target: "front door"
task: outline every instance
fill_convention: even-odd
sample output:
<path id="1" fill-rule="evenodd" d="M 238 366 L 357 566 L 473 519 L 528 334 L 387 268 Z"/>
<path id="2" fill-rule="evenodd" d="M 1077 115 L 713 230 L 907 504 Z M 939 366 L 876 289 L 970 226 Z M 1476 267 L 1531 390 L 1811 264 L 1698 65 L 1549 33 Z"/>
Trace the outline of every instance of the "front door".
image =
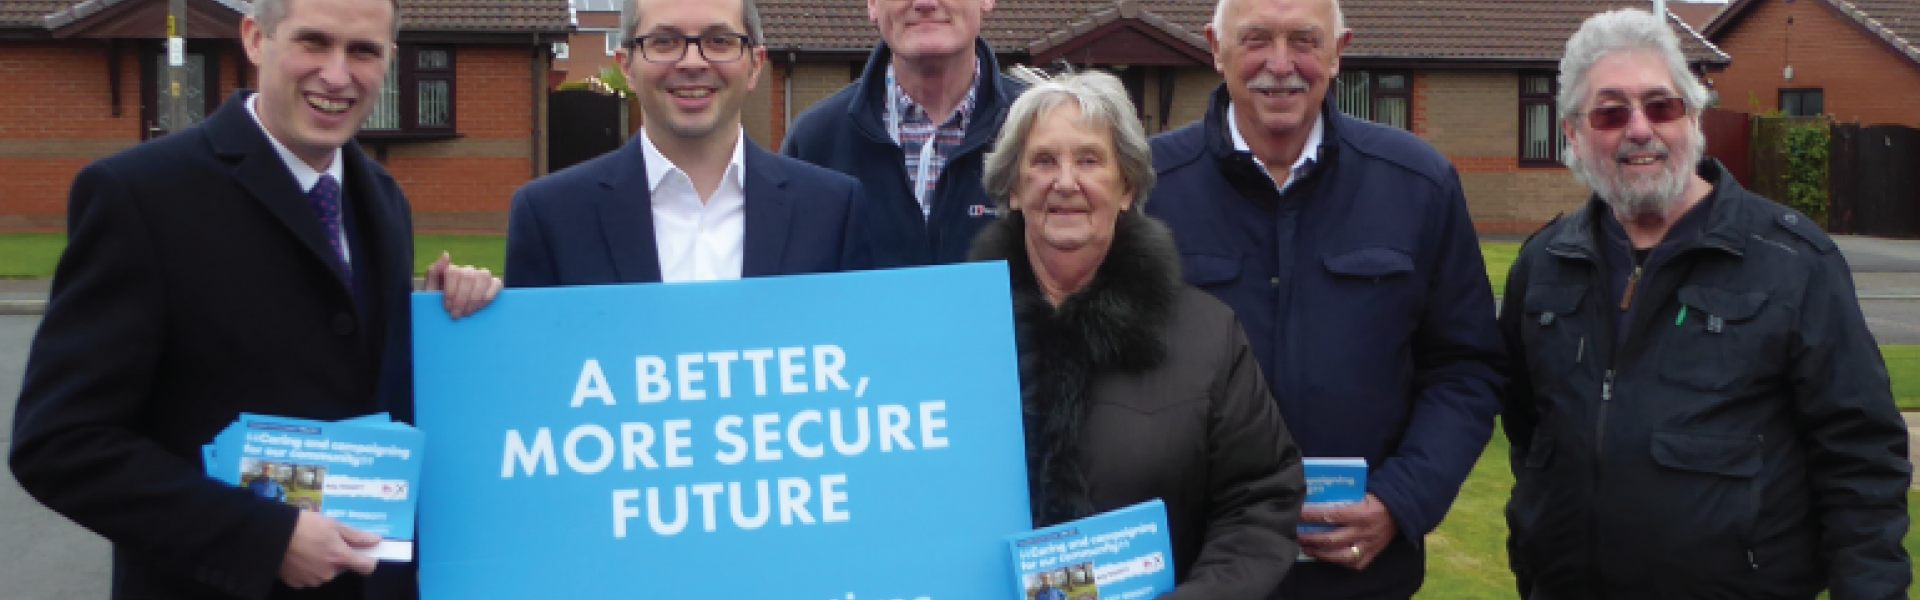
<path id="1" fill-rule="evenodd" d="M 184 63 L 185 74 L 180 96 L 185 105 L 186 118 L 176 125 L 165 102 L 170 94 L 169 65 L 164 43 L 154 42 L 143 44 L 141 53 L 142 139 L 150 139 L 192 126 L 202 121 L 217 108 L 221 100 L 219 90 L 219 48 L 213 40 L 189 40 Z"/>

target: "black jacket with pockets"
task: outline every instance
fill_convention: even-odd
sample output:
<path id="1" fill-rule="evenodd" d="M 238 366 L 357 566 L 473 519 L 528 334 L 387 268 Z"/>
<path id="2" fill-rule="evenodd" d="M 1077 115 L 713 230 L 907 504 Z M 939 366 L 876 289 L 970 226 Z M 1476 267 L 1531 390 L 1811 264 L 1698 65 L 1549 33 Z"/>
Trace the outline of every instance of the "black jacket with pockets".
<path id="1" fill-rule="evenodd" d="M 1892 400 L 1885 366 L 1859 308 L 1848 267 L 1832 241 L 1805 216 L 1746 191 L 1710 159 L 1698 171 L 1716 186 L 1703 231 L 1639 282 L 1623 343 L 1615 347 L 1615 319 L 1595 219 L 1608 207 L 1598 199 L 1532 237 L 1511 269 L 1500 320 L 1515 368 L 1503 411 L 1516 483 L 1507 511 L 1511 563 L 1523 598 L 1810 598 L 1829 585 L 1836 600 L 1904 598 L 1911 575 L 1901 541 L 1908 525 L 1905 500 L 1911 474 L 1905 425 Z"/>

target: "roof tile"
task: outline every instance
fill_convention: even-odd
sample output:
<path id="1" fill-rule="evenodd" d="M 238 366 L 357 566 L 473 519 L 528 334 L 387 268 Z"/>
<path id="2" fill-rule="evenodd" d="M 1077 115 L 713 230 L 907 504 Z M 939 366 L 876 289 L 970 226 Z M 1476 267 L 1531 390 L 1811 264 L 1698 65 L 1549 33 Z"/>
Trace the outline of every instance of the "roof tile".
<path id="1" fill-rule="evenodd" d="M 1646 6 L 1643 0 L 1344 0 L 1342 4 L 1355 38 L 1346 56 L 1415 59 L 1558 61 L 1568 38 L 1589 15 L 1616 8 Z M 760 0 L 770 50 L 869 50 L 878 39 L 876 28 L 868 21 L 865 0 Z M 991 46 L 1003 52 L 1019 52 L 1117 5 L 1114 0 L 1001 0 L 983 22 L 982 34 Z M 1141 7 L 1198 37 L 1212 16 L 1213 0 L 1136 0 Z M 1724 62 L 1726 57 L 1687 27 L 1676 25 L 1689 60 Z M 1876 0 L 1883 2 L 1912 4 L 1912 0 Z"/>
<path id="2" fill-rule="evenodd" d="M 1920 1 L 1910 0 L 1849 0 L 1837 4 L 1850 4 L 1861 14 L 1857 16 L 1871 22 L 1870 29 L 1875 25 L 1881 30 L 1876 32 L 1907 55 L 1920 61 Z"/>
<path id="3" fill-rule="evenodd" d="M 562 32 L 571 30 L 572 22 L 568 0 L 399 0 L 402 31 L 498 32 Z M 59 13 L 81 3 L 77 0 L 0 0 L 0 28 L 42 28 L 47 16 Z"/>

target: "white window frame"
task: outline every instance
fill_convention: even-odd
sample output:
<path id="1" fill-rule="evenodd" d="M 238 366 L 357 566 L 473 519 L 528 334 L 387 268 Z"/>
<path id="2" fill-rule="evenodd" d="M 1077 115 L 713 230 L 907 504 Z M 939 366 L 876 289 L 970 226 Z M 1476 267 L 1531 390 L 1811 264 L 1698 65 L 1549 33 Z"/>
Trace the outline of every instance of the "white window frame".
<path id="1" fill-rule="evenodd" d="M 616 29 L 606 29 L 602 30 L 592 30 L 602 32 L 605 39 L 605 50 L 606 56 L 614 56 L 616 52 L 622 45 L 623 40 L 619 40 L 620 34 L 620 30 Z"/>

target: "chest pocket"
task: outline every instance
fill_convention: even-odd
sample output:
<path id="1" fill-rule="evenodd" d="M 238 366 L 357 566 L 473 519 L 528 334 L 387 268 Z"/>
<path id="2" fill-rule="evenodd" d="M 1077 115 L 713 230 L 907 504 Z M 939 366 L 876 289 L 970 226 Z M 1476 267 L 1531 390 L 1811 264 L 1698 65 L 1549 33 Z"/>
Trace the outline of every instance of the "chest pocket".
<path id="1" fill-rule="evenodd" d="M 1765 360 L 1771 346 L 1768 333 L 1759 329 L 1756 318 L 1768 303 L 1768 293 L 1764 291 L 1733 291 L 1696 285 L 1682 287 L 1678 294 L 1681 307 L 1674 317 L 1674 333 L 1662 344 L 1661 375 L 1668 380 L 1697 390 L 1723 391 L 1732 387 L 1749 374 L 1768 370 L 1755 368 Z"/>
<path id="2" fill-rule="evenodd" d="M 1524 360 L 1535 389 L 1535 397 L 1544 399 L 1554 397 L 1552 386 L 1569 385 L 1581 378 L 1565 376 L 1576 365 L 1597 359 L 1598 348 L 1591 336 L 1592 319 L 1583 319 L 1582 308 L 1590 286 L 1585 283 L 1564 284 L 1534 284 L 1527 287 L 1522 305 L 1521 332 L 1526 353 Z"/>
<path id="3" fill-rule="evenodd" d="M 1382 247 L 1373 247 L 1350 251 L 1326 257 L 1324 263 L 1327 269 L 1337 277 L 1362 280 L 1370 280 L 1375 283 L 1408 276 L 1413 272 L 1413 261 L 1409 255 L 1398 250 Z"/>
<path id="4" fill-rule="evenodd" d="M 1322 260 L 1330 280 L 1326 293 L 1304 306 L 1331 322 L 1370 323 L 1368 327 L 1359 328 L 1356 333 L 1397 336 L 1414 329 L 1424 298 L 1424 289 L 1416 285 L 1415 264 L 1412 256 L 1398 249 L 1383 247 L 1366 247 L 1325 256 Z"/>

